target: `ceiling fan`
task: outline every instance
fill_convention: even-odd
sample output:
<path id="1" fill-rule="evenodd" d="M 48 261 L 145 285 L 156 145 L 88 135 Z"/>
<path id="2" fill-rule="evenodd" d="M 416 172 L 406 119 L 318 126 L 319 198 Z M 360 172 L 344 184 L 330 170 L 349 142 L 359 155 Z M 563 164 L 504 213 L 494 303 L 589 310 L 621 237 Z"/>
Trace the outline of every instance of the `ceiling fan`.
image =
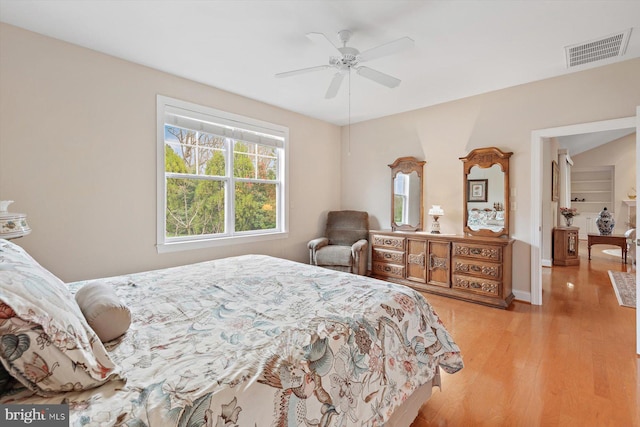
<path id="1" fill-rule="evenodd" d="M 343 47 L 336 47 L 325 34 L 312 32 L 305 35 L 313 41 L 325 44 L 338 51 L 339 56 L 330 56 L 329 64 L 300 69 L 276 74 L 275 77 L 282 78 L 332 68 L 337 70 L 324 97 L 328 99 L 335 97 L 344 78 L 351 69 L 355 70 L 358 74 L 375 82 L 390 88 L 396 87 L 400 84 L 401 80 L 368 67 L 360 65 L 361 63 L 396 53 L 414 46 L 414 40 L 408 37 L 404 37 L 361 52 L 355 48 L 347 46 L 352 34 L 349 30 L 338 31 L 338 37 Z"/>

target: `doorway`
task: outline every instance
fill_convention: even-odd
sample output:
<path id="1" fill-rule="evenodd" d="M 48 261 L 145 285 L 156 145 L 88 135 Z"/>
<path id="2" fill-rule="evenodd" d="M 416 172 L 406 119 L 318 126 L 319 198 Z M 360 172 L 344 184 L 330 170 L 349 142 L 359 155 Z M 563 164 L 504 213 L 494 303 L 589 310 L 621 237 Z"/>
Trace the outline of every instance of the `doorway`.
<path id="1" fill-rule="evenodd" d="M 543 205 L 542 200 L 542 191 L 541 187 L 543 166 L 543 145 L 548 138 L 631 128 L 636 128 L 636 117 L 628 117 L 618 119 L 595 122 L 532 131 L 531 150 L 531 206 L 534 211 L 531 220 L 531 234 L 532 238 L 531 247 L 531 304 L 542 305 L 542 235 L 543 231 L 542 222 Z"/>

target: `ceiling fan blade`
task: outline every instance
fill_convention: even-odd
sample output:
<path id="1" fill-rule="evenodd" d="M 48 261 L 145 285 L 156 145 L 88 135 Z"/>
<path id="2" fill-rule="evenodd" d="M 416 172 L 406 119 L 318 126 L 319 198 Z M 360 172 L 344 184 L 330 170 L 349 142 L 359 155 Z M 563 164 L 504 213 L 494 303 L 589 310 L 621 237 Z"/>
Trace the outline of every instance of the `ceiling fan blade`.
<path id="1" fill-rule="evenodd" d="M 400 84 L 401 80 L 391 76 L 367 67 L 362 66 L 356 68 L 357 73 L 362 76 L 390 88 L 395 88 Z"/>
<path id="2" fill-rule="evenodd" d="M 322 65 L 320 66 L 316 66 L 307 68 L 299 69 L 281 73 L 275 74 L 275 77 L 280 78 L 293 76 L 307 73 L 326 69 L 332 67 L 329 65 Z"/>
<path id="3" fill-rule="evenodd" d="M 325 98 L 328 99 L 334 98 L 337 94 L 338 91 L 345 76 L 345 72 L 337 72 L 334 76 L 332 80 L 326 93 Z"/>
<path id="4" fill-rule="evenodd" d="M 358 55 L 359 62 L 367 61 L 396 53 L 414 46 L 414 40 L 408 37 L 404 37 L 393 41 L 389 42 L 385 44 L 372 48 L 363 52 Z"/>
<path id="5" fill-rule="evenodd" d="M 322 33 L 311 32 L 306 34 L 307 38 L 319 44 L 323 44 L 328 47 L 337 52 L 340 53 L 338 47 L 333 44 L 326 35 Z"/>

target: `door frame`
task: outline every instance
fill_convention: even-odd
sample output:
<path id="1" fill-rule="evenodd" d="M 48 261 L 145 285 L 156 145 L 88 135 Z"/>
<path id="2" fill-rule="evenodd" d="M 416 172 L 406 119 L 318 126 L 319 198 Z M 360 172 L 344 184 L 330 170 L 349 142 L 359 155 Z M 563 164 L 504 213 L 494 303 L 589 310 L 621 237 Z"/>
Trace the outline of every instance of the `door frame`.
<path id="1" fill-rule="evenodd" d="M 633 116 L 616 119 L 570 125 L 532 131 L 531 138 L 531 207 L 532 211 L 531 222 L 531 305 L 542 305 L 542 207 L 542 185 L 543 155 L 543 145 L 546 139 L 554 137 L 630 128 L 638 128 L 638 116 Z M 640 314 L 637 322 L 640 326 Z M 638 114 L 640 114 L 640 107 L 638 107 Z M 638 345 L 640 351 L 640 344 Z"/>
<path id="2" fill-rule="evenodd" d="M 636 262 L 636 352 L 637 356 L 640 356 L 640 298 L 637 297 L 640 295 L 640 271 L 637 267 L 637 260 Z M 640 174 L 638 171 L 638 167 L 640 164 L 640 106 L 636 106 L 636 189 L 640 189 Z M 637 251 L 640 242 L 640 238 L 638 238 L 637 231 L 638 224 L 637 223 L 638 213 L 640 212 L 640 208 L 636 202 L 636 241 L 632 243 L 635 244 Z"/>

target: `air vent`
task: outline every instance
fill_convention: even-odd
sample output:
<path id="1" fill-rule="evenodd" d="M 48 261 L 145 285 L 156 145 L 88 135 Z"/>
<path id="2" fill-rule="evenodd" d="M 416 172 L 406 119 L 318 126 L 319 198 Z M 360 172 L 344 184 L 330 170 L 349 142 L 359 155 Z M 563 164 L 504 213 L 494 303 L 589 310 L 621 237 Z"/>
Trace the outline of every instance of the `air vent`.
<path id="1" fill-rule="evenodd" d="M 631 32 L 631 27 L 625 31 L 587 42 L 565 47 L 567 66 L 569 68 L 610 58 L 624 55 Z"/>

